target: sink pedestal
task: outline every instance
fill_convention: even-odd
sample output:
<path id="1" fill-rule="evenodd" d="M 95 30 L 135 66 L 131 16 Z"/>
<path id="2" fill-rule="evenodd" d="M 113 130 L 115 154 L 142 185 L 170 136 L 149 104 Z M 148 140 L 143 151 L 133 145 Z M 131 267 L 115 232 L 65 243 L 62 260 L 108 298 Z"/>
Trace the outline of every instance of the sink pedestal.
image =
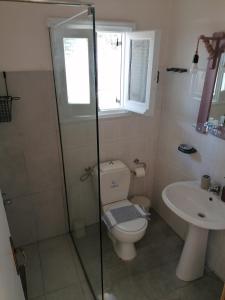
<path id="1" fill-rule="evenodd" d="M 208 235 L 208 230 L 196 226 L 191 224 L 189 224 L 188 232 L 185 243 L 176 272 L 177 277 L 182 280 L 187 281 L 191 281 L 196 279 L 202 277 L 204 271 L 206 251 L 207 247 Z"/>

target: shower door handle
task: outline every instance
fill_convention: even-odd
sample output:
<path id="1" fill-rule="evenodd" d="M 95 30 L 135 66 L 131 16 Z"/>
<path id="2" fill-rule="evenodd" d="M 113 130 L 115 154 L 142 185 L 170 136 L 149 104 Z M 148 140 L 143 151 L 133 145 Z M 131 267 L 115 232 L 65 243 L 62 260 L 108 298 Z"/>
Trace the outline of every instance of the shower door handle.
<path id="1" fill-rule="evenodd" d="M 4 202 L 3 203 L 5 207 L 12 205 L 13 201 L 10 199 L 6 199 L 2 201 Z"/>
<path id="2" fill-rule="evenodd" d="M 3 199 L 3 203 L 5 207 L 9 206 L 10 205 L 13 203 L 12 199 L 6 198 L 7 197 L 6 193 L 3 192 L 2 195 Z"/>

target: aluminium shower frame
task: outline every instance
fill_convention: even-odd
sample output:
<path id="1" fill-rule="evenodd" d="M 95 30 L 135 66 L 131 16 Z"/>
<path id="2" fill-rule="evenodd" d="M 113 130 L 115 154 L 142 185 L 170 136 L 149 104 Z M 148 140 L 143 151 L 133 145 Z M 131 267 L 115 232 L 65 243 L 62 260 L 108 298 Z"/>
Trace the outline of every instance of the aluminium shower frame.
<path id="1" fill-rule="evenodd" d="M 98 87 L 97 64 L 97 50 L 96 36 L 95 31 L 96 33 L 95 18 L 95 5 L 91 2 L 68 0 L 70 1 L 58 0 L 60 1 L 54 0 L 53 1 L 49 0 L 0 0 L 0 2 L 6 2 L 30 4 L 37 4 L 41 5 L 41 4 L 62 6 L 75 7 L 86 7 L 88 10 L 88 14 L 92 14 L 93 18 L 93 32 L 94 54 L 95 81 L 96 110 L 96 134 L 97 154 L 97 158 L 98 174 L 100 174 L 99 145 L 99 134 L 98 127 L 99 129 L 98 106 Z M 89 287 L 94 299 L 98 300 L 97 296 L 96 296 L 83 263 L 77 247 L 71 232 L 69 210 L 66 183 L 64 162 L 63 153 L 61 132 L 59 122 L 59 116 L 58 105 L 56 103 L 57 113 L 58 124 L 60 140 L 60 145 L 62 158 L 63 172 L 64 184 L 65 188 L 66 200 L 67 213 L 69 233 L 71 237 L 74 247 L 78 257 L 85 276 Z M 101 280 L 101 287 L 102 299 L 104 299 L 103 274 L 103 266 L 102 243 L 102 238 L 101 215 L 100 192 L 99 194 L 98 208 L 99 210 L 99 222 L 100 244 L 100 258 Z M 98 190 L 100 191 L 100 180 L 98 177 Z M 56 101 L 57 102 L 57 95 L 55 90 Z M 53 72 L 54 74 L 54 67 Z"/>
<path id="2" fill-rule="evenodd" d="M 85 2 L 73 1 L 74 0 L 69 1 L 65 1 L 61 0 L 57 1 L 53 0 L 54 1 L 48 0 L 13 0 L 0 0 L 0 2 L 15 2 L 19 3 L 36 4 L 46 4 L 50 5 L 52 4 L 62 6 L 82 6 L 93 7 L 94 9 L 94 4 L 89 2 Z"/>

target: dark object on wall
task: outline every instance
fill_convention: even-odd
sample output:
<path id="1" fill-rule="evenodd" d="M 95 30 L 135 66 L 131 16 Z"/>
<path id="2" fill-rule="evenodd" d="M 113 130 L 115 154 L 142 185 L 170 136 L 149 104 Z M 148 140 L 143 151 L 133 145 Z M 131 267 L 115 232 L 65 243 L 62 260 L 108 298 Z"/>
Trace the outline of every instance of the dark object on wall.
<path id="1" fill-rule="evenodd" d="M 197 152 L 197 150 L 193 147 L 189 145 L 185 144 L 180 144 L 178 148 L 179 151 L 186 154 L 192 154 Z"/>
<path id="2" fill-rule="evenodd" d="M 12 117 L 12 97 L 6 96 L 0 96 L 0 122 L 10 122 Z"/>
<path id="3" fill-rule="evenodd" d="M 224 203 L 225 201 L 225 186 L 223 186 L 222 190 L 221 199 Z"/>
<path id="4" fill-rule="evenodd" d="M 167 70 L 166 68 L 167 72 L 173 72 L 180 73 L 184 73 L 188 72 L 188 69 L 184 68 L 167 68 Z"/>
<path id="5" fill-rule="evenodd" d="M 20 100 L 20 98 L 19 97 L 15 97 L 9 96 L 8 88 L 7 83 L 6 74 L 4 71 L 3 74 L 5 86 L 6 95 L 2 96 L 0 94 L 0 122 L 11 122 L 12 118 L 12 101 L 16 100 Z"/>

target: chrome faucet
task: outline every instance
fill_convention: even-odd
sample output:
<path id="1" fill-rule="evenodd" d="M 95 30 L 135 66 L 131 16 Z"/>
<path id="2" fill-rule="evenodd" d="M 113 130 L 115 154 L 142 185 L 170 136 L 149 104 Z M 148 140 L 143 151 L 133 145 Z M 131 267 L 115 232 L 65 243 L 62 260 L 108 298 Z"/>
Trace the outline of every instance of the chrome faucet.
<path id="1" fill-rule="evenodd" d="M 209 192 L 211 192 L 215 194 L 219 195 L 221 190 L 221 185 L 217 184 L 214 184 L 209 187 Z"/>

